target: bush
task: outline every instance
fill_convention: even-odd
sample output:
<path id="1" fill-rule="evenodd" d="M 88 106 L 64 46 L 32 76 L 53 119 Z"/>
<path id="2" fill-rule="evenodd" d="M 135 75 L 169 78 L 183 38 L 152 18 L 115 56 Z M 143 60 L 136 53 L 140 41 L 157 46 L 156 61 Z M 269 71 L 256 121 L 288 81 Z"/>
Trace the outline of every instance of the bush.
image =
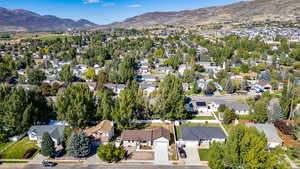
<path id="1" fill-rule="evenodd" d="M 293 134 L 294 134 L 293 126 L 291 124 L 283 122 L 284 121 L 277 121 L 274 123 L 275 127 L 276 127 L 282 132 L 287 135 L 294 136 Z"/>
<path id="2" fill-rule="evenodd" d="M 225 109 L 224 114 L 224 119 L 223 117 L 224 124 L 228 124 L 232 123 L 233 119 L 234 121 L 236 117 L 236 114 L 234 113 L 235 112 L 229 109 Z"/>
<path id="3" fill-rule="evenodd" d="M 102 160 L 110 163 L 115 162 L 117 162 L 121 160 L 126 156 L 127 152 L 123 147 L 121 147 L 117 148 L 114 144 L 110 143 L 109 143 L 105 145 L 102 145 L 98 148 L 97 153 L 100 159 L 102 159 Z"/>

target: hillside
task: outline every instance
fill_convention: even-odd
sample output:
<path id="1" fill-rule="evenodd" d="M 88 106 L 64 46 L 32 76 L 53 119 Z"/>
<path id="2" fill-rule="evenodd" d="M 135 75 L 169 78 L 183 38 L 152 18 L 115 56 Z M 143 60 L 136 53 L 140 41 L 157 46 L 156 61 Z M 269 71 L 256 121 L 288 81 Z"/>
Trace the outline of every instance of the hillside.
<path id="1" fill-rule="evenodd" d="M 256 1 L 240 2 L 225 6 L 212 7 L 206 8 L 202 8 L 194 10 L 190 10 L 174 12 L 156 12 L 148 13 L 138 16 L 127 19 L 123 22 L 117 22 L 104 27 L 112 27 L 135 28 L 141 28 L 158 25 L 188 26 L 204 25 L 215 24 L 217 23 L 222 24 L 226 23 L 232 24 L 249 23 L 265 21 L 287 21 L 300 22 L 300 0 L 254 0 Z"/>
<path id="2" fill-rule="evenodd" d="M 91 22 L 86 20 L 81 19 L 83 20 L 76 21 L 69 19 L 65 19 L 59 18 L 55 16 L 47 15 L 43 16 L 23 9 L 11 10 L 4 8 L 0 8 L 0 31 L 4 32 L 5 31 L 63 31 L 71 28 L 74 29 L 84 29 L 94 27 L 98 26 L 97 25 Z"/>

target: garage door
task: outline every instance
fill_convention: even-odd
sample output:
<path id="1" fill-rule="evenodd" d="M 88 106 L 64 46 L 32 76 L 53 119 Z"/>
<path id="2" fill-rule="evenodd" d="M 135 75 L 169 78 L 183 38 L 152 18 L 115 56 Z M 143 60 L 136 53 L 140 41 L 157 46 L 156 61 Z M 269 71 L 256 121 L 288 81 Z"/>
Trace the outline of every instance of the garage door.
<path id="1" fill-rule="evenodd" d="M 155 150 L 155 160 L 157 164 L 162 163 L 164 163 L 168 161 L 168 142 L 154 142 Z"/>

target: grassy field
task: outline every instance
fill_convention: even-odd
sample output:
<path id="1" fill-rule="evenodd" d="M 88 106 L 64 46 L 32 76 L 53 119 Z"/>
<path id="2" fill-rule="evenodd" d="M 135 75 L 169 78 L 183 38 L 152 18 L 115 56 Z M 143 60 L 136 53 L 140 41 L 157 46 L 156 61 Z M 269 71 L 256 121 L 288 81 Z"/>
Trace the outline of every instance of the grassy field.
<path id="1" fill-rule="evenodd" d="M 213 117 L 215 116 L 196 116 L 191 119 L 193 120 L 217 120 Z"/>
<path id="2" fill-rule="evenodd" d="M 55 40 L 59 38 L 64 39 L 65 38 L 69 38 L 72 36 L 62 35 L 52 35 L 50 36 L 45 36 L 38 39 L 43 40 Z"/>
<path id="3" fill-rule="evenodd" d="M 209 159 L 210 154 L 209 151 L 211 149 L 198 149 L 198 153 L 201 161 L 208 161 Z"/>
<path id="4" fill-rule="evenodd" d="M 0 144 L 0 151 L 1 151 L 11 144 L 13 142 L 6 142 L 8 143 L 4 143 Z"/>
<path id="5" fill-rule="evenodd" d="M 1 154 L 1 159 L 22 159 L 23 156 L 26 151 L 31 148 L 37 148 L 38 150 L 38 147 L 34 141 L 30 141 L 28 137 L 26 137 L 24 138 L 12 146 L 7 150 L 2 153 Z"/>

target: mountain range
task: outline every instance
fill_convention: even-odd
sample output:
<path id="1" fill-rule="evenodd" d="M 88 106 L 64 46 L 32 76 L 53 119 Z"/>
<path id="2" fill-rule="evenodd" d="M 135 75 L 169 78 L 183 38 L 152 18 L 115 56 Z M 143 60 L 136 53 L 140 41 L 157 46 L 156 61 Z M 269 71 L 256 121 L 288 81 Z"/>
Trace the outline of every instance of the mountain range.
<path id="1" fill-rule="evenodd" d="M 234 24 L 249 23 L 269 21 L 285 21 L 300 22 L 300 0 L 255 0 L 253 1 L 244 1 L 224 6 L 220 6 L 204 8 L 200 8 L 195 10 L 189 10 L 173 12 L 156 12 L 146 13 L 135 17 L 129 18 L 122 22 L 117 22 L 104 26 L 107 27 L 137 28 L 141 28 L 158 25 L 186 26 L 208 25 L 211 24 Z"/>
<path id="2" fill-rule="evenodd" d="M 23 9 L 13 10 L 9 10 L 4 8 L 0 8 L 0 31 L 61 31 L 71 29 L 106 28 L 147 28 L 153 26 L 164 26 L 168 25 L 177 26 L 195 26 L 219 24 L 223 25 L 228 24 L 245 24 L 270 21 L 287 22 L 291 22 L 300 24 L 300 0 L 255 0 L 253 1 L 244 1 L 224 6 L 218 6 L 205 8 L 201 8 L 194 10 L 189 10 L 170 12 L 152 12 L 129 18 L 122 22 L 117 22 L 107 25 L 102 25 L 100 26 L 87 20 L 81 19 L 83 20 L 76 21 L 69 19 L 62 19 L 55 16 L 47 15 L 43 16 Z"/>
<path id="3" fill-rule="evenodd" d="M 69 19 L 65 19 L 59 18 L 55 16 L 47 15 L 43 16 L 23 9 L 11 10 L 4 8 L 0 8 L 0 31 L 4 32 L 7 31 L 62 31 L 70 29 L 85 29 L 98 26 L 98 25 L 91 22 L 83 19 L 76 21 Z"/>

